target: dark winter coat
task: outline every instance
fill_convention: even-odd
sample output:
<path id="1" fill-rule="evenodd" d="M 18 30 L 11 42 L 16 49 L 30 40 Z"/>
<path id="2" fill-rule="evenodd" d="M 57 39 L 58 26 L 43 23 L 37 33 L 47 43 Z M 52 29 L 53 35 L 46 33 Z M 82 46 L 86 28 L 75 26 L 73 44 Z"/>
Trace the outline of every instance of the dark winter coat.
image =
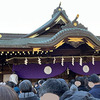
<path id="1" fill-rule="evenodd" d="M 61 96 L 60 100 L 100 100 L 96 98 L 95 98 L 89 93 L 85 91 L 77 91 L 75 92 L 71 91 L 67 91 Z"/>
<path id="2" fill-rule="evenodd" d="M 78 90 L 81 91 L 89 91 L 86 87 L 81 85 L 81 86 L 78 87 Z"/>
<path id="3" fill-rule="evenodd" d="M 100 85 L 96 85 L 88 92 L 91 94 L 96 98 L 99 98 L 100 100 Z"/>
<path id="4" fill-rule="evenodd" d="M 19 100 L 41 100 L 32 92 L 26 92 L 28 93 L 23 93 L 19 94 Z"/>

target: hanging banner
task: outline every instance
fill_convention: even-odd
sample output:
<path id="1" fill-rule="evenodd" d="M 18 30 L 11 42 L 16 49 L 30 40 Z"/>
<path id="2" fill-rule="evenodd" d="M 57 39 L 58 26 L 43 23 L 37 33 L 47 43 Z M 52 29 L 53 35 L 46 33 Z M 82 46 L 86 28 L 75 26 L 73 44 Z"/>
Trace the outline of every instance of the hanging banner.
<path id="1" fill-rule="evenodd" d="M 33 79 L 48 78 L 56 76 L 64 72 L 67 68 L 67 66 L 64 66 L 62 67 L 61 63 L 58 63 L 54 64 L 40 64 L 42 65 L 36 64 L 27 64 L 27 67 L 25 64 L 21 65 L 13 65 L 13 71 L 21 78 Z"/>

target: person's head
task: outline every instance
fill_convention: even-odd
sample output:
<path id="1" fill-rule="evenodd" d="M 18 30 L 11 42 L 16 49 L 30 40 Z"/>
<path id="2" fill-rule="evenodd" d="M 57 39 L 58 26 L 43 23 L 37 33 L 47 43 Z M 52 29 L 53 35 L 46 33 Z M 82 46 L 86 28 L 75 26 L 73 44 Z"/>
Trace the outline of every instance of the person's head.
<path id="1" fill-rule="evenodd" d="M 39 80 L 38 83 L 40 87 L 45 81 L 46 80 Z"/>
<path id="2" fill-rule="evenodd" d="M 19 100 L 18 97 L 18 96 L 14 90 L 10 87 L 6 85 L 0 85 L 0 100 Z"/>
<path id="3" fill-rule="evenodd" d="M 100 84 L 100 80 L 98 76 L 99 75 L 93 74 L 88 78 L 88 84 L 90 88 L 94 87 L 94 85 L 99 84 Z"/>
<path id="4" fill-rule="evenodd" d="M 72 79 L 69 83 L 68 85 L 70 89 L 71 85 L 75 84 L 75 79 Z"/>
<path id="5" fill-rule="evenodd" d="M 100 81 L 99 76 L 97 74 L 93 74 L 89 77 L 89 81 L 93 82 L 94 83 L 99 83 Z"/>
<path id="6" fill-rule="evenodd" d="M 72 84 L 76 83 L 75 82 L 75 79 L 73 79 L 69 82 Z"/>
<path id="7" fill-rule="evenodd" d="M 35 88 L 39 86 L 38 82 L 35 82 L 34 86 Z"/>
<path id="8" fill-rule="evenodd" d="M 58 95 L 60 97 L 65 91 L 69 90 L 69 88 L 67 84 L 68 83 L 66 83 L 61 80 L 52 78 L 50 79 L 49 79 L 43 83 L 43 84 L 40 88 L 39 95 L 40 97 L 44 95 L 46 93 L 52 93 Z"/>
<path id="9" fill-rule="evenodd" d="M 20 91 L 24 93 L 27 92 L 32 92 L 32 83 L 28 80 L 23 80 L 19 85 L 19 87 Z"/>
<path id="10" fill-rule="evenodd" d="M 75 80 L 75 85 L 78 86 L 85 86 L 85 82 L 83 77 L 77 77 Z"/>

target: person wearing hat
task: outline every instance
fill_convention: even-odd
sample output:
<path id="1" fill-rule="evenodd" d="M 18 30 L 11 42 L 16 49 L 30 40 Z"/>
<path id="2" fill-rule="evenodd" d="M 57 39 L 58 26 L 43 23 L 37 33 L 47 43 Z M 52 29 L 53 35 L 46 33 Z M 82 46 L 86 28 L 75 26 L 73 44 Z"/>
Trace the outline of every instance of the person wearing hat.
<path id="1" fill-rule="evenodd" d="M 6 82 L 6 86 L 7 85 L 13 88 L 18 95 L 20 94 L 20 91 L 18 85 L 17 87 L 18 81 L 18 75 L 16 74 L 11 74 L 9 78 L 9 81 Z"/>
<path id="2" fill-rule="evenodd" d="M 40 88 L 39 93 L 40 100 L 43 100 L 43 97 L 44 98 L 45 98 L 44 100 L 45 100 L 46 100 L 46 98 L 46 97 L 50 97 L 51 94 L 53 96 L 57 99 L 53 99 L 52 97 L 49 99 L 48 100 L 58 100 L 58 98 L 60 98 L 63 94 L 65 92 L 69 90 L 68 84 L 63 80 L 61 79 L 49 78 L 51 79 L 46 80 L 42 85 Z"/>
<path id="3" fill-rule="evenodd" d="M 82 76 L 78 77 L 75 79 L 75 84 L 78 88 L 79 91 L 89 91 L 87 87 L 86 86 L 85 82 L 84 77 L 80 77 Z"/>
<path id="4" fill-rule="evenodd" d="M 96 98 L 99 98 L 100 100 L 100 80 L 98 76 L 99 75 L 93 74 L 89 77 L 89 85 L 91 88 L 92 89 L 88 92 L 91 94 Z"/>

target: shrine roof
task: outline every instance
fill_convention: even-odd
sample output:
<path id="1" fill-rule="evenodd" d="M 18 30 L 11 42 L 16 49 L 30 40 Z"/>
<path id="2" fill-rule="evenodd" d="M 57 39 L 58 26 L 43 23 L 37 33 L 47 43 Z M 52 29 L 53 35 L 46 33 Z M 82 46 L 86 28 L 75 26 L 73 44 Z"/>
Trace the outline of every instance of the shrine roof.
<path id="1" fill-rule="evenodd" d="M 51 19 L 43 25 L 31 33 L 24 36 L 25 37 L 30 37 L 35 34 L 38 36 L 42 33 L 48 30 L 47 28 L 52 28 L 56 23 L 57 25 L 58 21 L 59 19 L 60 21 L 61 17 L 65 20 L 65 24 L 69 22 L 71 22 L 68 17 L 65 11 L 66 10 L 63 10 L 60 6 L 55 9 Z M 61 15 L 61 16 L 60 17 L 60 15 Z M 57 19 L 58 19 L 58 20 L 57 20 Z"/>
<path id="2" fill-rule="evenodd" d="M 85 29 L 80 28 L 76 27 L 72 28 L 64 28 L 53 36 L 51 37 L 47 36 L 49 37 L 44 37 L 28 38 L 21 38 L 9 40 L 0 40 L 0 48 L 28 48 L 33 47 L 31 48 L 38 47 L 51 47 L 55 45 L 61 41 L 62 40 L 68 37 L 84 37 L 88 38 L 94 43 L 98 46 L 100 46 L 100 39 L 87 30 Z"/>
<path id="3" fill-rule="evenodd" d="M 1 34 L 0 44 L 0 48 L 38 48 L 36 47 L 40 48 L 55 47 L 55 45 L 56 45 L 63 40 L 65 43 L 69 43 L 70 41 L 74 43 L 78 44 L 78 41 L 80 44 L 80 41 L 84 43 L 86 43 L 93 48 L 98 49 L 100 50 L 100 37 L 98 36 L 93 35 L 86 27 L 77 21 L 77 20 L 79 16 L 78 14 L 75 19 L 72 21 L 70 21 L 64 10 L 60 7 L 60 6 L 55 9 L 51 19 L 46 23 L 42 26 L 33 32 L 29 34 L 13 34 L 7 33 L 9 34 L 5 33 L 7 34 L 1 33 L 0 36 Z M 54 34 L 47 34 L 41 35 L 41 34 L 46 32 L 49 28 L 51 29 L 54 25 L 59 23 L 60 19 L 61 20 L 65 23 L 60 25 L 60 27 L 61 27 L 59 31 L 58 31 Z M 31 38 L 31 36 L 32 36 L 34 35 L 36 36 Z M 78 40 L 73 40 L 76 39 Z M 61 26 L 62 25 L 64 26 Z"/>

